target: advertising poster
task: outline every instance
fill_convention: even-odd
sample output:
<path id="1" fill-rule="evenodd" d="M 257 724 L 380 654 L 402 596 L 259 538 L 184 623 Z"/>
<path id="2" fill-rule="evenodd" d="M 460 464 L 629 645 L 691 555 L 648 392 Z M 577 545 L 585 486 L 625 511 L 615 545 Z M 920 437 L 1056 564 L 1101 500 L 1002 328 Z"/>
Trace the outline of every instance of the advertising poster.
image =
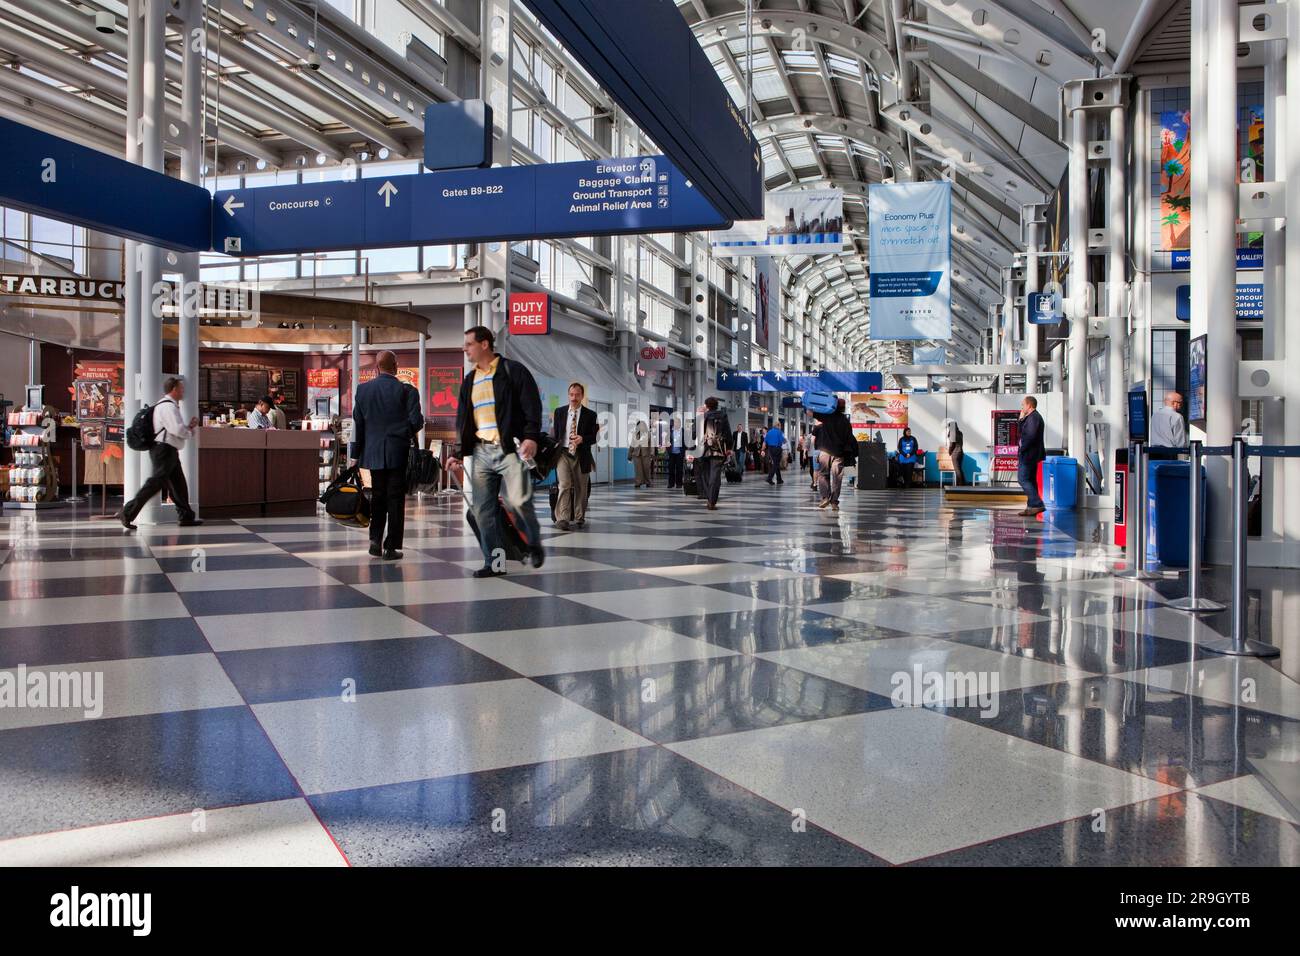
<path id="1" fill-rule="evenodd" d="M 843 190 L 837 189 L 770 191 L 765 198 L 765 219 L 736 222 L 732 229 L 711 233 L 711 244 L 715 255 L 748 255 L 771 256 L 798 254 L 833 254 L 842 251 L 844 242 L 843 225 Z"/>
<path id="2" fill-rule="evenodd" d="M 76 417 L 80 420 L 109 418 L 110 392 L 110 382 L 106 380 L 93 380 L 87 379 L 74 381 L 75 409 Z"/>
<path id="3" fill-rule="evenodd" d="M 908 426 L 908 395 L 861 393 L 852 393 L 849 400 L 849 417 L 856 441 L 868 441 L 873 439 L 876 431 L 895 431 L 899 433 Z"/>
<path id="4" fill-rule="evenodd" d="M 1019 444 L 1019 410 L 991 410 L 991 432 L 993 436 L 993 457 L 990 471 L 995 472 L 1016 472 L 1018 468 Z"/>
<path id="5" fill-rule="evenodd" d="M 779 355 L 781 318 L 780 301 L 779 265 L 776 259 L 769 257 L 762 257 L 755 260 L 755 296 L 754 343 L 774 355 Z"/>
<path id="6" fill-rule="evenodd" d="M 339 376 L 339 369 L 308 369 L 306 372 L 308 401 L 307 412 L 314 412 L 317 407 L 317 402 L 322 399 L 329 399 L 330 417 L 340 415 Z"/>
<path id="7" fill-rule="evenodd" d="M 870 248 L 870 337 L 875 340 L 925 340 L 946 341 L 951 338 L 950 269 L 951 213 L 951 184 L 946 182 L 871 185 L 869 194 Z"/>
<path id="8" fill-rule="evenodd" d="M 1161 249 L 1168 251 L 1187 251 L 1191 245 L 1191 151 L 1189 110 L 1171 110 L 1160 113 L 1159 182 L 1159 218 Z M 1240 109 L 1238 121 L 1238 157 L 1237 182 L 1261 182 L 1266 179 L 1264 163 L 1264 110 L 1259 104 Z M 1239 237 L 1238 268 L 1258 268 L 1259 264 L 1246 254 L 1248 250 L 1262 248 L 1263 236 L 1261 232 L 1251 232 Z M 1187 256 L 1174 258 L 1174 268 L 1188 268 Z"/>
<path id="9" fill-rule="evenodd" d="M 428 416 L 430 424 L 440 428 L 454 428 L 457 413 L 459 391 L 463 374 L 462 367 L 458 366 L 431 366 L 428 370 L 430 381 L 429 411 Z"/>
<path id="10" fill-rule="evenodd" d="M 1192 339 L 1189 344 L 1189 386 L 1187 400 L 1188 421 L 1193 426 L 1204 429 L 1206 425 L 1207 382 L 1207 335 L 1202 335 Z"/>

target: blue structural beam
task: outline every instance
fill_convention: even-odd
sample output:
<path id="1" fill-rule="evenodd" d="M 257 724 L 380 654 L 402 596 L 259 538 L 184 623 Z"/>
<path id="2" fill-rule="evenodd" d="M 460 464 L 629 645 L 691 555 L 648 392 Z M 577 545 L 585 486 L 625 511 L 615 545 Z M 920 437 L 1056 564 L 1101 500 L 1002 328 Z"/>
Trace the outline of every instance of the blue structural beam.
<path id="1" fill-rule="evenodd" d="M 0 117 L 0 204 L 127 238 L 185 252 L 201 251 L 209 249 L 211 195 L 203 188 L 12 121 Z"/>
<path id="2" fill-rule="evenodd" d="M 783 371 L 724 371 L 718 371 L 716 385 L 719 390 L 728 391 L 802 392 L 809 391 L 834 392 L 881 392 L 883 387 L 883 373 L 870 371 L 831 371 L 809 372 Z"/>
<path id="3" fill-rule="evenodd" d="M 762 163 L 759 145 L 673 0 L 522 0 L 542 22 L 717 208 L 731 220 L 764 219 Z"/>
<path id="4" fill-rule="evenodd" d="M 370 178 L 351 181 L 219 191 L 212 202 L 212 247 L 217 251 L 243 256 L 484 241 L 716 229 L 729 222 L 662 156 L 557 164 L 535 165 Z"/>

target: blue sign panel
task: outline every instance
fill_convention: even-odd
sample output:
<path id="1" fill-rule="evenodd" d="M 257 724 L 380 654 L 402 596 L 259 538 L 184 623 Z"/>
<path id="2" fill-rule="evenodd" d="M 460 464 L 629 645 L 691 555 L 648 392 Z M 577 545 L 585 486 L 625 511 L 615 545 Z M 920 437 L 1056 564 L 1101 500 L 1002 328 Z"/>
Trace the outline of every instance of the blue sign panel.
<path id="1" fill-rule="evenodd" d="M 1131 389 L 1128 393 L 1128 411 L 1129 441 L 1148 441 L 1147 403 L 1145 385 Z"/>
<path id="2" fill-rule="evenodd" d="M 947 340 L 951 338 L 950 269 L 951 219 L 951 183 L 944 182 L 871 185 L 869 193 L 871 338 L 878 340 Z"/>
<path id="3" fill-rule="evenodd" d="M 1035 292 L 1027 295 L 1027 319 L 1031 324 L 1044 325 L 1060 324 L 1063 320 L 1063 311 L 1060 293 Z"/>
<path id="4" fill-rule="evenodd" d="M 1263 248 L 1242 248 L 1236 249 L 1236 268 L 1250 270 L 1263 268 Z M 1190 250 L 1171 250 L 1170 255 L 1171 269 L 1184 272 L 1190 268 L 1191 255 Z"/>
<path id="5" fill-rule="evenodd" d="M 1235 288 L 1235 306 L 1237 318 L 1247 320 L 1262 320 L 1264 316 L 1264 286 L 1260 284 L 1238 284 Z M 1189 323 L 1191 316 L 1190 285 L 1181 285 L 1176 288 L 1175 305 L 1175 317 Z"/>
<path id="6" fill-rule="evenodd" d="M 764 218 L 762 163 L 759 146 L 680 10 L 671 0 L 620 0 L 523 0 L 526 5 L 689 178 L 728 221 Z"/>
<path id="7" fill-rule="evenodd" d="M 791 371 L 724 371 L 717 374 L 717 389 L 725 391 L 814 392 L 881 392 L 883 387 L 883 374 L 879 372 L 863 371 L 829 371 L 813 372 Z"/>
<path id="8" fill-rule="evenodd" d="M 715 228 L 726 222 L 662 155 L 614 160 L 506 167 L 373 178 L 341 182 L 219 191 L 213 199 L 212 248 L 239 255 L 262 255 L 355 248 L 376 248 L 496 240 L 685 231 Z"/>
<path id="9" fill-rule="evenodd" d="M 491 107 L 481 98 L 431 104 L 426 107 L 424 115 L 424 167 L 433 171 L 467 168 L 487 168 L 492 162 L 493 115 Z"/>
<path id="10" fill-rule="evenodd" d="M 203 188 L 15 122 L 0 117 L 0 205 L 72 223 L 103 232 L 180 251 L 191 252 L 209 249 L 210 195 Z"/>

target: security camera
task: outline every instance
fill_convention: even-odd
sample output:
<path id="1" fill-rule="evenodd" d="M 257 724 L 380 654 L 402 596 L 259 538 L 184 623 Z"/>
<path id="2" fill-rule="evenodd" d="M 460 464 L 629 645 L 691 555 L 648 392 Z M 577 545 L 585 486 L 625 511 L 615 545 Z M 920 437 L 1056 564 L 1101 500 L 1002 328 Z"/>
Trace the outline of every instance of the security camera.
<path id="1" fill-rule="evenodd" d="M 95 28 L 97 32 L 105 34 L 112 34 L 116 32 L 116 22 L 113 13 L 109 11 L 100 11 L 95 14 Z"/>
<path id="2" fill-rule="evenodd" d="M 314 72 L 320 70 L 322 63 L 320 55 L 314 51 L 310 51 L 305 58 L 305 64 L 308 69 Z"/>

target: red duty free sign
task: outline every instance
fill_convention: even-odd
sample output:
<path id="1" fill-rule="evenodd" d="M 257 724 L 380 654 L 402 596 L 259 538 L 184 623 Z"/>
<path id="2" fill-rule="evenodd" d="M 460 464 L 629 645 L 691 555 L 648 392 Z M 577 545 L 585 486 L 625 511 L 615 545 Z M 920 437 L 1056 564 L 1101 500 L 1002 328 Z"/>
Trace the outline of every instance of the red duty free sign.
<path id="1" fill-rule="evenodd" d="M 509 331 L 511 335 L 541 335 L 548 334 L 550 330 L 550 315 L 549 296 L 544 293 L 516 293 L 510 295 L 508 303 Z"/>

